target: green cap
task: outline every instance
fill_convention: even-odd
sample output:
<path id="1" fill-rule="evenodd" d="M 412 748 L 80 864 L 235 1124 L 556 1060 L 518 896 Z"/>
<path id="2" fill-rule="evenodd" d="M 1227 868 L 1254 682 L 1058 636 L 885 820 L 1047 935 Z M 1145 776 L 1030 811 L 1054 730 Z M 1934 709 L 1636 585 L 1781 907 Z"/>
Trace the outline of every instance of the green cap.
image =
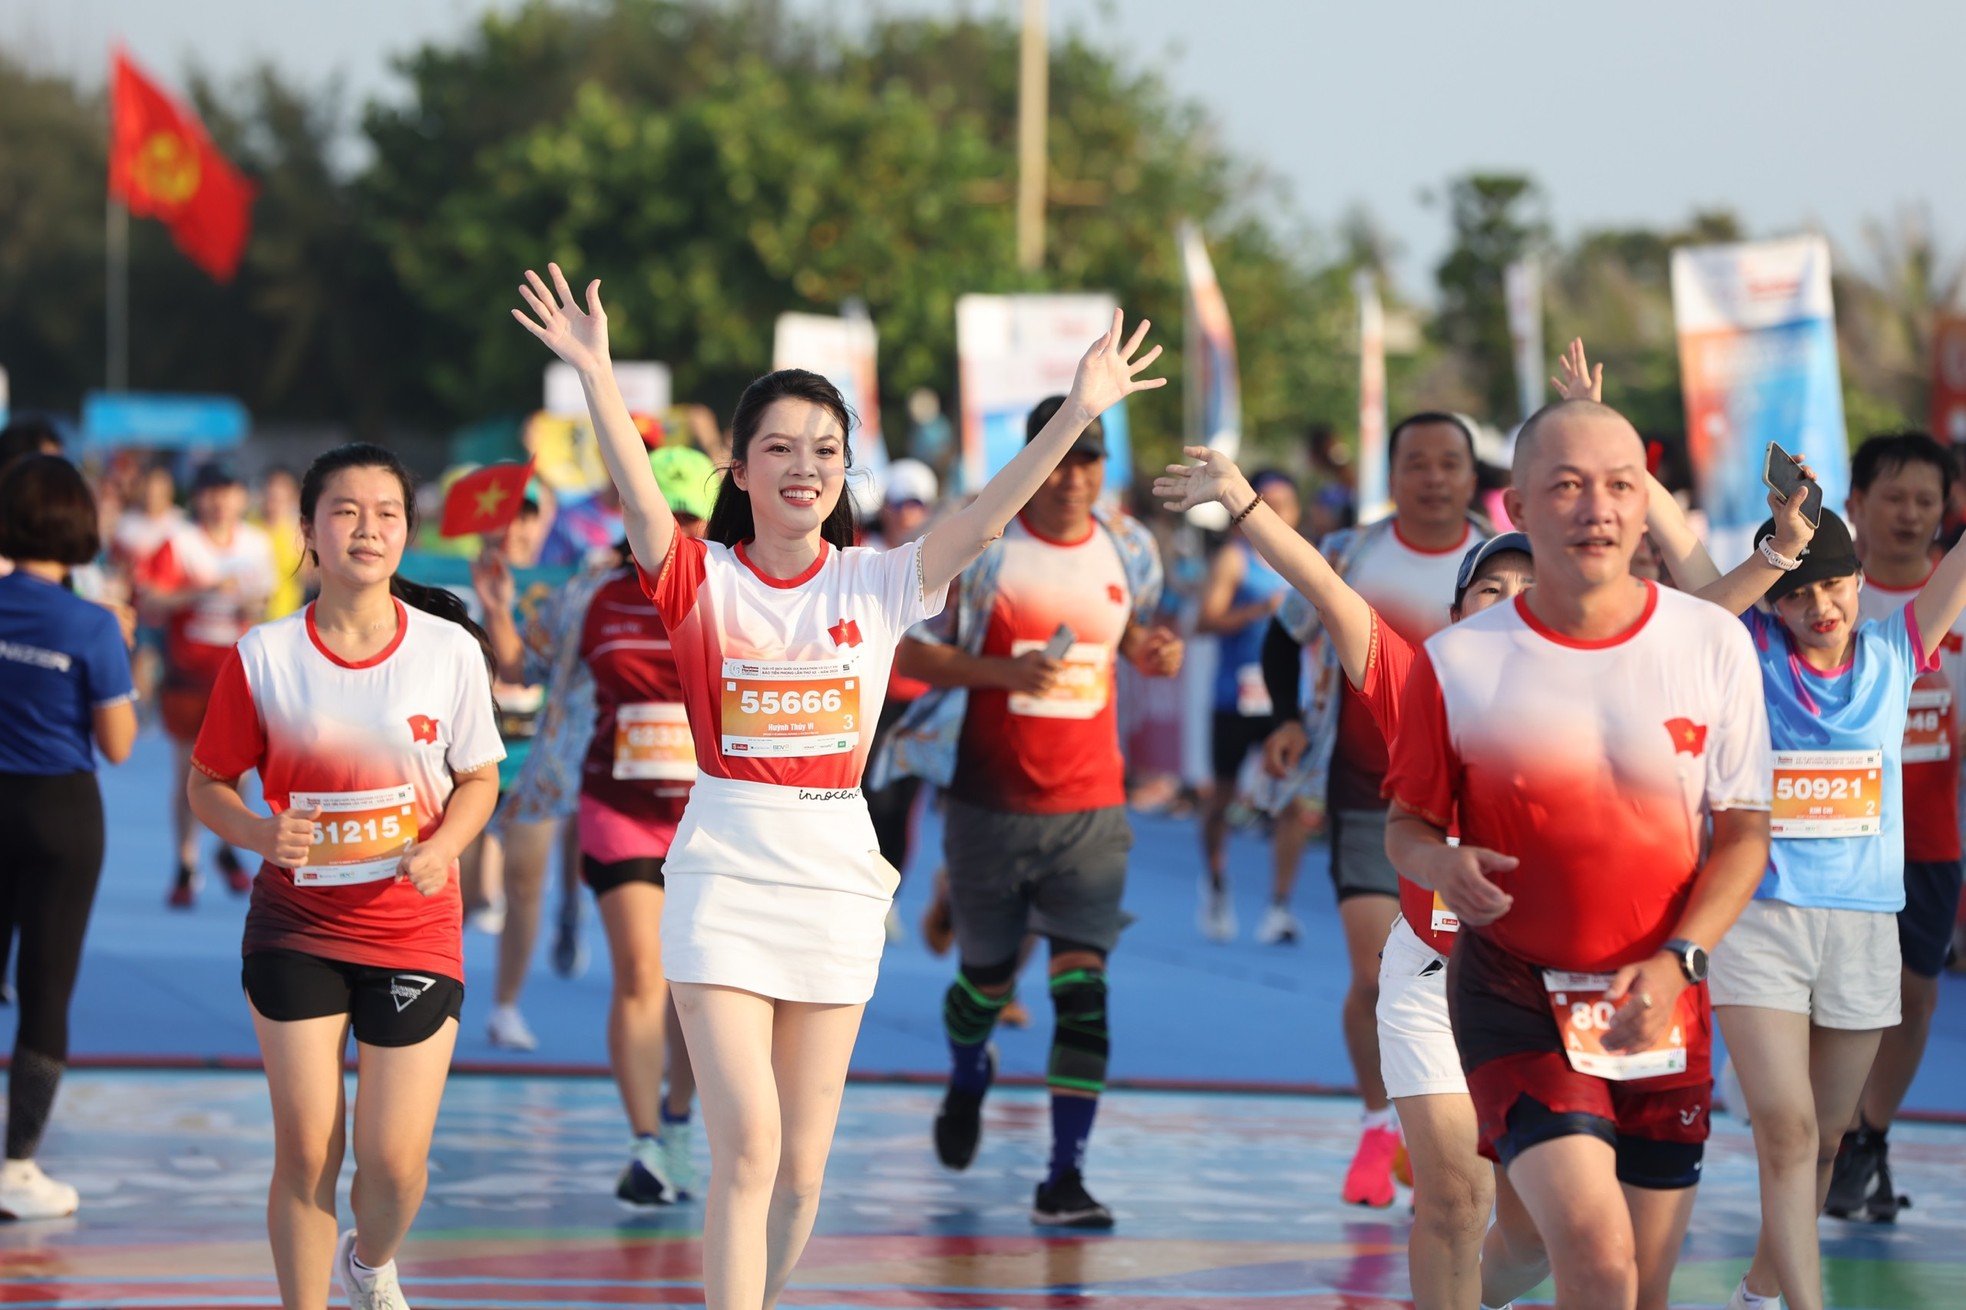
<path id="1" fill-rule="evenodd" d="M 717 469 L 708 455 L 690 446 L 664 446 L 652 450 L 649 456 L 650 466 L 659 488 L 673 513 L 705 520 L 709 519 L 716 490 Z"/>

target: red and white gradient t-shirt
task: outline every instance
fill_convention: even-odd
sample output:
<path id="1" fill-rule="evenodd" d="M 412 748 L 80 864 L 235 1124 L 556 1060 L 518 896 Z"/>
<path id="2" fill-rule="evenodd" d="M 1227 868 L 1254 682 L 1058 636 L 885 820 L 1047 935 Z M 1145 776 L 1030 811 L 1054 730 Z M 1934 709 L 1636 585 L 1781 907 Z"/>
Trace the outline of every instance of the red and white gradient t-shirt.
<path id="1" fill-rule="evenodd" d="M 1620 636 L 1588 644 L 1554 633 L 1533 616 L 1524 596 L 1469 618 L 1429 638 L 1407 681 L 1386 795 L 1444 830 L 1458 818 L 1462 842 L 1517 857 L 1517 869 L 1490 877 L 1515 903 L 1504 917 L 1475 931 L 1523 960 L 1548 968 L 1602 973 L 1648 957 L 1671 935 L 1704 855 L 1710 811 L 1769 809 L 1772 768 L 1765 706 L 1752 641 L 1738 619 L 1715 605 L 1648 583 L 1642 618 Z"/>
<path id="2" fill-rule="evenodd" d="M 1943 862 L 1961 859 L 1958 804 L 1961 709 L 1957 701 L 1966 683 L 1966 616 L 1960 617 L 1938 645 L 1939 668 L 1920 675 L 1914 682 L 1903 745 L 1904 856 L 1915 862 Z M 1921 587 L 1894 588 L 1866 579 L 1859 597 L 1859 618 L 1884 620 L 1893 617 L 1916 597 Z"/>
<path id="3" fill-rule="evenodd" d="M 632 569 L 622 569 L 596 590 L 587 610 L 578 648 L 594 679 L 596 717 L 583 767 L 582 794 L 629 818 L 673 833 L 682 815 L 698 768 L 670 636 Z"/>
<path id="4" fill-rule="evenodd" d="M 277 583 L 271 540 L 258 526 L 238 524 L 228 545 L 220 546 L 201 526 L 188 523 L 172 534 L 161 550 L 160 570 L 177 569 L 190 588 L 219 590 L 172 612 L 166 630 L 166 657 L 173 680 L 209 685 L 225 662 L 228 652 L 265 611 L 265 602 Z"/>
<path id="5" fill-rule="evenodd" d="M 861 782 L 898 642 L 908 626 L 941 612 L 945 591 L 923 598 L 919 562 L 920 540 L 890 551 L 826 546 L 799 578 L 774 579 L 756 569 L 742 543 L 734 548 L 677 534 L 659 573 L 640 578 L 670 633 L 700 770 L 711 777 L 813 789 L 857 789 Z"/>
<path id="6" fill-rule="evenodd" d="M 461 901 L 454 867 L 446 891 L 428 897 L 387 871 L 411 840 L 425 839 L 439 825 L 454 787 L 454 776 L 503 759 L 482 650 L 469 633 L 454 623 L 397 603 L 398 635 L 385 649 L 357 665 L 332 655 L 313 628 L 313 607 L 248 631 L 222 665 L 192 758 L 195 768 L 227 783 L 253 768 L 259 772 L 266 801 L 276 815 L 297 803 L 323 809 L 307 864 L 295 871 L 264 863 L 254 883 L 243 952 L 282 949 L 374 967 L 423 969 L 461 980 Z"/>
<path id="7" fill-rule="evenodd" d="M 1480 539 L 1471 524 L 1456 545 L 1433 552 L 1407 543 L 1395 524 L 1356 558 L 1346 579 L 1393 631 L 1415 647 L 1449 624 L 1455 582 L 1462 557 Z M 1329 778 L 1329 805 L 1334 810 L 1372 810 L 1385 808 L 1380 792 L 1388 762 L 1388 742 L 1353 689 L 1345 688 L 1340 704 L 1338 729 Z"/>
<path id="8" fill-rule="evenodd" d="M 1124 767 L 1119 744 L 1115 695 L 1117 649 L 1134 608 L 1123 561 L 1109 534 L 1095 523 L 1075 542 L 1044 538 L 1020 518 L 1005 530 L 995 597 L 980 653 L 992 657 L 1012 657 L 1047 646 L 1063 624 L 1074 634 L 1059 682 L 1043 697 L 984 687 L 971 689 L 950 794 L 967 803 L 1000 811 L 1041 814 L 1069 813 L 1124 804 Z"/>

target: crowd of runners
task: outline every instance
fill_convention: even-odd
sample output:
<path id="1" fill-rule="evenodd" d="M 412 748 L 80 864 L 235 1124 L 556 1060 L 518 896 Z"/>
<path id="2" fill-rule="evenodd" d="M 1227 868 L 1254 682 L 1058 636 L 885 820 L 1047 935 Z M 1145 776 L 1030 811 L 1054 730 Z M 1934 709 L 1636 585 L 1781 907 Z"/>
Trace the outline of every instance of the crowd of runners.
<path id="1" fill-rule="evenodd" d="M 1663 1307 L 1702 1173 L 1718 1023 L 1756 1142 L 1762 1226 L 1730 1307 L 1822 1307 L 1816 1216 L 1896 1218 L 1887 1135 L 1921 1059 L 1959 914 L 1959 696 L 1966 691 L 1966 549 L 1945 550 L 1958 472 L 1952 451 L 1920 432 L 1873 435 L 1855 451 L 1847 518 L 1774 496 L 1749 560 L 1723 575 L 1574 342 L 1550 404 L 1515 433 L 1503 494 L 1481 502 L 1483 447 L 1463 416 L 1418 412 L 1389 433 L 1390 515 L 1354 524 L 1342 496 L 1193 447 L 1126 513 L 1108 498 L 1104 410 L 1160 381 L 1146 325 L 1114 319 L 1062 394 L 1029 413 L 1023 450 L 985 484 L 946 498 L 928 466 L 892 463 L 862 524 L 850 495 L 852 414 L 825 378 L 791 369 L 757 379 L 713 441 L 653 444 L 615 386 L 598 282 L 578 294 L 552 265 L 526 277 L 514 317 L 581 378 L 608 483 L 576 504 L 536 482 L 451 591 L 404 575 L 428 503 L 395 453 L 347 444 L 249 488 L 222 463 L 196 468 L 183 514 L 169 468 L 119 460 L 85 480 L 49 427 L 16 424 L 0 444 L 0 806 L 16 838 L 0 869 L 17 1009 L 0 1213 L 20 1220 L 73 1213 L 83 1199 L 34 1163 L 67 1057 L 68 1011 L 104 846 L 96 764 L 123 760 L 151 707 L 176 750 L 168 908 L 195 911 L 206 864 L 249 900 L 240 981 L 266 1069 L 277 1147 L 266 1221 L 284 1306 L 406 1307 L 394 1264 L 417 1210 L 462 1008 L 466 919 L 501 935 L 489 1038 L 530 1050 L 521 997 L 559 855 L 554 968 L 581 971 L 582 883 L 603 925 L 613 978 L 606 1042 L 631 1137 L 615 1192 L 629 1206 L 703 1203 L 703 1290 L 714 1310 L 776 1305 L 812 1230 L 849 1061 L 907 872 L 935 880 L 923 941 L 955 956 L 940 1007 L 950 1071 L 928 1138 L 943 1167 L 964 1171 L 980 1152 L 998 1023 L 1034 1021 L 1017 994 L 1030 955 L 1045 950 L 1051 1151 L 1029 1212 L 1040 1228 L 1112 1228 L 1116 1217 L 1088 1188 L 1089 1144 L 1111 1061 L 1108 964 L 1124 928 L 1133 807 L 1191 808 L 1199 830 L 1197 931 L 1231 941 L 1231 830 L 1267 828 L 1273 855 L 1262 948 L 1303 943 L 1295 882 L 1308 843 L 1323 837 L 1350 970 L 1341 1023 L 1364 1110 L 1341 1202 L 1384 1209 L 1410 1184 L 1412 1297 L 1421 1310 L 1499 1309 L 1552 1277 L 1560 1307 Z M 1208 503 L 1229 522 L 1211 554 L 1182 515 Z M 913 850 L 916 815 L 940 806 L 942 850 Z M 351 1130 L 340 1070 L 350 1030 L 359 1054 Z M 353 1150 L 352 1228 L 338 1224 L 335 1187 Z M 698 1180 L 690 1143 L 699 1104 L 711 1168 Z M 528 594 L 539 565 L 569 568 L 565 583 Z"/>

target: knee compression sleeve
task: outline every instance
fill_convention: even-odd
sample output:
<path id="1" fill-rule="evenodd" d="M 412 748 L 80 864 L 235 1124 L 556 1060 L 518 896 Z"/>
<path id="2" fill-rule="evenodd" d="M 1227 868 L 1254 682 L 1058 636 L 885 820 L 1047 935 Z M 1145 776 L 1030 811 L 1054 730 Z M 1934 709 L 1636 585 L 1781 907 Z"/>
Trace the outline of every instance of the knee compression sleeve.
<path id="1" fill-rule="evenodd" d="M 1057 1017 L 1047 1073 L 1048 1086 L 1097 1094 L 1104 1088 L 1110 1047 L 1107 1013 L 1107 982 L 1103 969 L 1072 969 L 1051 979 L 1050 989 Z"/>
<path id="2" fill-rule="evenodd" d="M 946 1034 L 951 1042 L 963 1046 L 979 1045 L 987 1040 L 1004 1008 L 1011 998 L 1011 992 L 997 998 L 985 994 L 965 970 L 960 970 L 945 996 L 943 1015 Z"/>

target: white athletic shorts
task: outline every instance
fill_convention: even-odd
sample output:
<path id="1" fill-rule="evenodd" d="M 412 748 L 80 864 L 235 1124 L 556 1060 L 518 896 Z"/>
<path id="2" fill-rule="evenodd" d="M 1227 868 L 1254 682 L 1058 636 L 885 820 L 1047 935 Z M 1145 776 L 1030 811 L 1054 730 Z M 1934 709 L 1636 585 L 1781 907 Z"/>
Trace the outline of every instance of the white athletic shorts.
<path id="1" fill-rule="evenodd" d="M 1770 899 L 1753 899 L 1711 954 L 1709 989 L 1713 1006 L 1742 1005 L 1807 1015 L 1817 1027 L 1858 1031 L 1893 1027 L 1900 1021 L 1901 973 L 1897 916 L 1894 912 L 1804 907 Z"/>
<path id="2" fill-rule="evenodd" d="M 1377 1017 L 1381 1072 L 1388 1096 L 1395 1099 L 1434 1094 L 1467 1094 L 1467 1085 L 1450 1023 L 1446 988 L 1447 960 L 1419 939 L 1402 916 L 1396 919 L 1381 955 Z"/>
<path id="3" fill-rule="evenodd" d="M 663 868 L 666 891 L 661 924 L 664 975 L 671 981 L 727 986 L 782 1000 L 826 1004 L 860 1004 L 872 997 L 885 941 L 885 921 L 899 877 L 883 859 L 859 788 L 817 790 L 699 776 Z"/>

